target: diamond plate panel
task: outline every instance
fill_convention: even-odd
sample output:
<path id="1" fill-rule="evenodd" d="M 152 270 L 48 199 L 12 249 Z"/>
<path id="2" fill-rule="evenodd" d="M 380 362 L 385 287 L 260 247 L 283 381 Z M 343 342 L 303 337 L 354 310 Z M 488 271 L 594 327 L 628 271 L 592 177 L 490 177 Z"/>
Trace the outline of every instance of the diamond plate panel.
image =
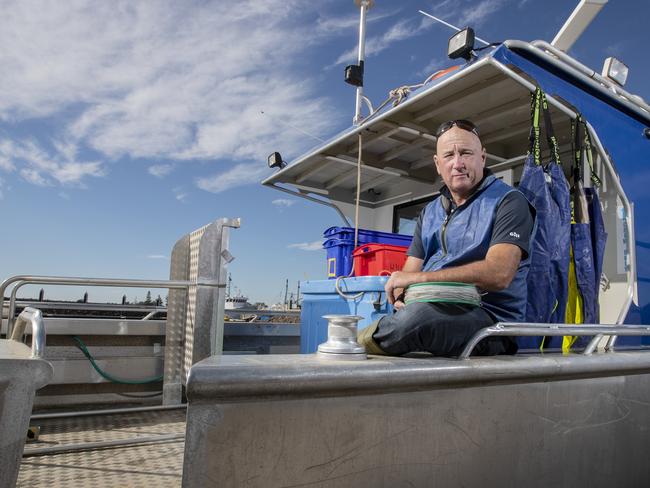
<path id="1" fill-rule="evenodd" d="M 184 444 L 182 440 L 151 444 L 99 449 L 89 451 L 65 453 L 26 458 L 22 461 L 17 487 L 43 487 L 52 488 L 78 486 L 98 488 L 111 487 L 180 487 Z M 38 421 L 42 431 L 39 440 L 26 446 L 26 451 L 46 447 L 111 440 L 130 439 L 138 436 L 147 437 L 157 435 L 180 433 L 185 432 L 185 409 L 166 411 L 156 411 L 104 416 L 76 417 Z"/>

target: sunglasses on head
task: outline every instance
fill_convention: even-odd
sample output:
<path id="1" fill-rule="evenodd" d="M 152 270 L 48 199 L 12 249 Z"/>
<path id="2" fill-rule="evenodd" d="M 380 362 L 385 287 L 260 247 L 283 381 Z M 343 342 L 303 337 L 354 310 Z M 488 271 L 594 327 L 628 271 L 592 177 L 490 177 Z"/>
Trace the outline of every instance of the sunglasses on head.
<path id="1" fill-rule="evenodd" d="M 455 126 L 461 129 L 474 133 L 478 137 L 480 137 L 478 129 L 475 124 L 468 120 L 462 119 L 452 120 L 442 123 L 439 127 L 436 133 L 436 138 L 439 138 L 443 134 Z"/>

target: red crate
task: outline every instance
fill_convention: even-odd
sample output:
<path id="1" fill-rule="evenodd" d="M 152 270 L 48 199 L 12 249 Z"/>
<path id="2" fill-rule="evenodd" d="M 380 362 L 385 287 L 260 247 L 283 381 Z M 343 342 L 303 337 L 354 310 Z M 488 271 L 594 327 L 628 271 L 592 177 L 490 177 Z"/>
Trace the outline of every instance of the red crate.
<path id="1" fill-rule="evenodd" d="M 406 252 L 409 247 L 384 244 L 366 244 L 356 248 L 353 252 L 354 276 L 377 276 L 388 275 L 395 271 L 401 271 L 407 258 Z"/>

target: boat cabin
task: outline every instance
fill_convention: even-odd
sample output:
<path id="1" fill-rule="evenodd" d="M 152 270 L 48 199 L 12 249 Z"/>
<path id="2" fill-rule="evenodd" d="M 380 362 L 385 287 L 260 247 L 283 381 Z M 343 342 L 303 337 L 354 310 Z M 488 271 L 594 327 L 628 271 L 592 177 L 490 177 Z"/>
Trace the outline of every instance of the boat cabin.
<path id="1" fill-rule="evenodd" d="M 559 143 L 560 159 L 567 178 L 571 173 L 573 158 L 571 123 L 579 113 L 588 122 L 594 146 L 594 171 L 603 183 L 598 190 L 608 237 L 604 262 L 600 307 L 601 324 L 624 323 L 632 304 L 637 311 L 650 301 L 650 290 L 644 294 L 640 306 L 637 276 L 634 213 L 643 212 L 643 190 L 637 182 L 641 161 L 650 157 L 650 141 L 646 132 L 650 122 L 650 107 L 636 97 L 621 94 L 611 81 L 606 85 L 587 75 L 586 68 L 546 42 L 507 41 L 464 65 L 434 73 L 425 83 L 391 105 L 372 113 L 356 125 L 332 138 L 264 180 L 264 185 L 331 207 L 338 212 L 345 226 L 354 226 L 359 144 L 361 140 L 361 166 L 358 227 L 412 235 L 415 220 L 426 203 L 436 196 L 442 183 L 436 172 L 432 158 L 436 148 L 435 131 L 442 122 L 457 119 L 469 119 L 477 125 L 487 152 L 487 167 L 506 182 L 516 187 L 519 183 L 528 149 L 531 126 L 531 94 L 537 86 L 543 89 L 549 102 L 554 131 Z M 591 168 L 585 164 L 583 186 L 592 187 Z M 549 148 L 543 145 L 543 160 L 549 161 Z"/>

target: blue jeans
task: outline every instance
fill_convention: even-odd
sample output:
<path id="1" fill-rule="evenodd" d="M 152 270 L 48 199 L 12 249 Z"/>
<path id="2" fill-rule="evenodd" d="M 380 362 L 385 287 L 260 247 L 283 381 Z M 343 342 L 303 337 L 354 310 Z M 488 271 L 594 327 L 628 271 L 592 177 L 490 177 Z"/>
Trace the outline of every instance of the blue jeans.
<path id="1" fill-rule="evenodd" d="M 478 330 L 492 325 L 497 321 L 483 308 L 464 304 L 416 302 L 405 306 L 393 314 L 382 318 L 378 323 L 373 339 L 382 350 L 391 355 L 401 355 L 411 352 L 426 351 L 438 356 L 458 356 L 467 343 Z M 517 349 L 516 343 L 509 337 L 489 337 L 480 342 L 472 354 L 479 355 L 514 354 Z"/>

